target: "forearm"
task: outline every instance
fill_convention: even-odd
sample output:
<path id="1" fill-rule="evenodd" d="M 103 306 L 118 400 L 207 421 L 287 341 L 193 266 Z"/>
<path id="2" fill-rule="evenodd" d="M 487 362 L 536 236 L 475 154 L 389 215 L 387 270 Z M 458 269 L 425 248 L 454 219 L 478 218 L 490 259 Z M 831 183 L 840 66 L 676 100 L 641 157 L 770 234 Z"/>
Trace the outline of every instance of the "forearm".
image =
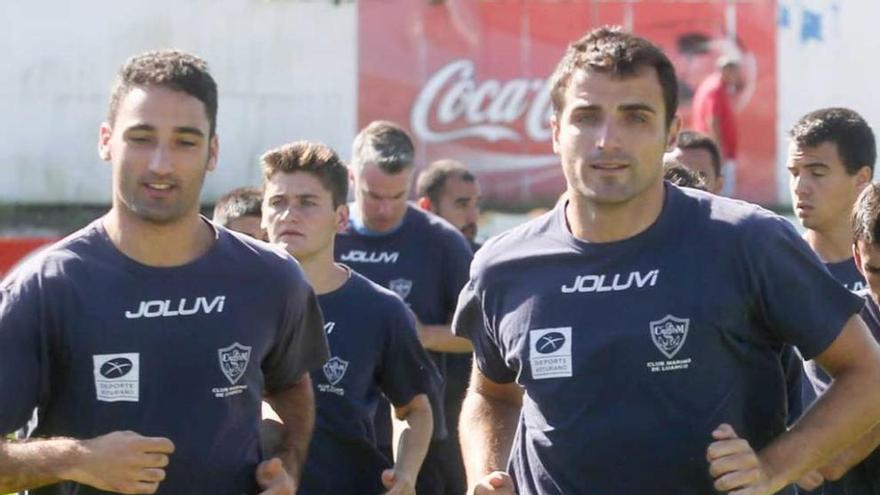
<path id="1" fill-rule="evenodd" d="M 473 351 L 472 343 L 468 340 L 454 335 L 449 325 L 427 325 L 421 324 L 418 329 L 420 341 L 425 349 L 437 352 L 462 353 L 469 353 Z"/>
<path id="2" fill-rule="evenodd" d="M 819 470 L 826 479 L 837 480 L 852 468 L 858 464 L 871 454 L 880 444 L 880 425 L 875 425 L 872 429 L 857 440 L 856 443 L 847 448 L 830 462 Z"/>
<path id="3" fill-rule="evenodd" d="M 288 389 L 268 397 L 267 400 L 278 415 L 282 423 L 281 437 L 278 448 L 274 455 L 282 460 L 289 474 L 298 482 L 301 478 L 302 466 L 305 460 L 315 421 L 315 412 L 314 395 L 309 377 L 305 375 L 298 383 Z"/>
<path id="4" fill-rule="evenodd" d="M 59 482 L 69 478 L 69 472 L 73 470 L 75 466 L 80 453 L 80 446 L 76 440 L 63 438 L 55 439 L 19 441 L 7 440 L 0 440 L 0 493 L 15 492 L 39 487 Z"/>
<path id="5" fill-rule="evenodd" d="M 408 475 L 411 480 L 415 481 L 428 450 L 433 431 L 433 415 L 426 397 L 424 396 L 424 407 L 414 408 L 409 411 L 404 418 L 400 419 L 395 418 L 394 425 L 395 444 L 397 445 L 394 467 L 395 471 Z"/>
<path id="6" fill-rule="evenodd" d="M 496 471 L 505 471 L 517 424 L 521 406 L 485 395 L 471 389 L 464 400 L 459 422 L 459 436 L 469 485 L 472 485 L 489 473 Z"/>
<path id="7" fill-rule="evenodd" d="M 850 373 L 838 375 L 826 392 L 790 431 L 780 437 L 759 453 L 759 457 L 767 466 L 771 474 L 771 485 L 779 489 L 796 480 L 808 471 L 825 465 L 878 422 L 880 418 L 880 381 L 873 372 L 856 374 Z"/>

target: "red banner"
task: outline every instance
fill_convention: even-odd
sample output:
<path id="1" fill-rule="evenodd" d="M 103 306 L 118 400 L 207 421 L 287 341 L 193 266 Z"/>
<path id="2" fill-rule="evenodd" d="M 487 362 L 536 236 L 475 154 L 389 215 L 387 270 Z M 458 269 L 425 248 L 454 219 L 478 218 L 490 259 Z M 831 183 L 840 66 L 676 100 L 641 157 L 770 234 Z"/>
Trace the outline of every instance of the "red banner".
<path id="1" fill-rule="evenodd" d="M 636 2 L 523 0 L 513 1 L 444 0 L 440 1 L 383 0 L 359 3 L 359 100 L 358 120 L 361 127 L 375 119 L 390 119 L 406 127 L 416 140 L 419 167 L 442 157 L 462 160 L 480 176 L 485 197 L 498 201 L 552 201 L 565 187 L 557 156 L 552 153 L 549 128 L 550 102 L 545 82 L 569 43 L 595 26 L 618 23 L 662 46 L 677 67 L 681 81 L 682 104 L 678 113 L 688 122 L 690 111 L 690 98 L 699 82 L 712 72 L 717 56 L 735 51 L 745 69 L 746 81 L 737 109 L 740 144 L 738 167 L 738 197 L 764 203 L 775 203 L 776 119 L 775 0 L 738 3 L 650 0 Z"/>
<path id="2" fill-rule="evenodd" d="M 0 237 L 0 278 L 4 275 L 22 259 L 40 247 L 55 241 L 57 239 L 49 238 L 8 238 Z"/>

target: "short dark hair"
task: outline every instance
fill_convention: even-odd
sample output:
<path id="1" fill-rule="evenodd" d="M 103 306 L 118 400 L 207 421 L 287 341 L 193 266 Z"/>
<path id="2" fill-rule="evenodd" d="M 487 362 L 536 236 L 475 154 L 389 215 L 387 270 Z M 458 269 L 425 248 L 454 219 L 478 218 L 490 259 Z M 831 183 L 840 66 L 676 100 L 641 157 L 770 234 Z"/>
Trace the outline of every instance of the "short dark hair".
<path id="1" fill-rule="evenodd" d="M 660 48 L 645 39 L 623 31 L 619 26 L 604 26 L 592 30 L 578 40 L 570 44 L 550 79 L 551 96 L 554 112 L 559 116 L 565 104 L 565 93 L 575 71 L 580 70 L 607 73 L 620 78 L 634 77 L 643 67 L 655 69 L 661 86 L 665 107 L 665 122 L 668 127 L 676 115 L 678 104 L 678 84 L 673 64 Z"/>
<path id="2" fill-rule="evenodd" d="M 880 184 L 872 182 L 863 189 L 855 203 L 851 219 L 854 243 L 859 241 L 863 241 L 872 244 L 880 244 Z"/>
<path id="3" fill-rule="evenodd" d="M 700 174 L 692 170 L 673 158 L 665 157 L 663 163 L 664 179 L 680 187 L 687 187 L 706 191 L 707 189 L 704 179 Z"/>
<path id="4" fill-rule="evenodd" d="M 119 106 L 126 95 L 136 86 L 157 86 L 183 92 L 203 102 L 210 127 L 210 136 L 215 135 L 218 104 L 218 92 L 216 83 L 210 73 L 206 62 L 197 56 L 176 50 L 161 50 L 148 52 L 129 58 L 120 69 L 111 91 L 107 121 L 113 126 Z"/>
<path id="5" fill-rule="evenodd" d="M 721 157 L 719 149 L 714 140 L 709 136 L 693 130 L 684 130 L 679 133 L 677 137 L 676 147 L 683 150 L 692 149 L 704 149 L 711 155 L 713 170 L 716 177 L 721 177 Z"/>
<path id="6" fill-rule="evenodd" d="M 475 182 L 476 178 L 466 167 L 463 163 L 452 159 L 441 159 L 431 163 L 427 168 L 420 173 L 417 179 L 416 184 L 417 195 L 420 197 L 425 197 L 429 198 L 431 202 L 436 204 L 440 199 L 447 181 L 451 177 L 457 177 L 461 180 L 467 182 Z"/>
<path id="7" fill-rule="evenodd" d="M 379 120 L 370 123 L 358 133 L 353 142 L 353 154 L 351 165 L 357 171 L 361 170 L 366 163 L 375 163 L 384 173 L 393 175 L 414 166 L 414 147 L 412 139 L 402 127 L 392 122 Z"/>
<path id="8" fill-rule="evenodd" d="M 240 187 L 228 192 L 220 197 L 215 204 L 213 212 L 213 221 L 223 226 L 227 226 L 233 221 L 242 217 L 250 216 L 261 217 L 262 213 L 261 203 L 263 194 L 259 188 L 251 187 Z"/>
<path id="9" fill-rule="evenodd" d="M 261 156 L 260 160 L 262 165 L 264 184 L 277 172 L 285 173 L 304 172 L 315 176 L 331 194 L 334 208 L 346 203 L 348 192 L 348 169 L 333 149 L 322 143 L 306 141 L 296 141 L 268 151 Z"/>
<path id="10" fill-rule="evenodd" d="M 799 120 L 790 131 L 790 137 L 799 147 L 816 147 L 825 142 L 830 142 L 836 144 L 839 156 L 848 174 L 853 175 L 866 165 L 873 172 L 876 159 L 876 147 L 875 138 L 871 128 L 865 120 L 856 112 L 850 109 L 837 107 L 821 109 L 808 113 Z"/>

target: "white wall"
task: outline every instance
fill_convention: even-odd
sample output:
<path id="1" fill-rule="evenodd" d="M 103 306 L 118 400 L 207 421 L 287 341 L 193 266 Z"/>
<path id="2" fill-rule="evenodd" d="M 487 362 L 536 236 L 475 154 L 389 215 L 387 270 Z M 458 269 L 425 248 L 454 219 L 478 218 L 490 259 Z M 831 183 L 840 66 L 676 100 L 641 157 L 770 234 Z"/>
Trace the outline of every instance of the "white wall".
<path id="1" fill-rule="evenodd" d="M 777 127 L 778 147 L 778 187 L 780 203 L 790 204 L 785 157 L 788 144 L 787 132 L 802 115 L 820 108 L 834 106 L 850 107 L 860 113 L 872 127 L 876 135 L 880 137 L 880 47 L 880 2 L 864 0 L 779 0 L 780 14 L 787 8 L 789 21 L 787 26 L 780 22 L 777 39 L 778 55 L 778 103 L 779 107 Z M 810 29 L 809 18 L 818 19 L 818 30 Z M 808 20 L 805 32 L 804 20 Z"/>
<path id="2" fill-rule="evenodd" d="M 49 203 L 96 203 L 109 201 L 109 167 L 96 156 L 97 129 L 105 114 L 109 89 L 116 71 L 128 56 L 150 49 L 176 46 L 206 58 L 220 87 L 218 129 L 221 145 L 220 166 L 208 179 L 203 197 L 208 202 L 232 187 L 260 182 L 256 157 L 270 147 L 296 139 L 322 140 L 347 157 L 356 126 L 357 82 L 356 62 L 357 14 L 354 1 L 335 5 L 329 0 L 152 0 L 148 3 L 125 0 L 48 0 L 44 2 L 0 1 L 0 46 L 4 59 L 0 73 L 0 202 Z"/>

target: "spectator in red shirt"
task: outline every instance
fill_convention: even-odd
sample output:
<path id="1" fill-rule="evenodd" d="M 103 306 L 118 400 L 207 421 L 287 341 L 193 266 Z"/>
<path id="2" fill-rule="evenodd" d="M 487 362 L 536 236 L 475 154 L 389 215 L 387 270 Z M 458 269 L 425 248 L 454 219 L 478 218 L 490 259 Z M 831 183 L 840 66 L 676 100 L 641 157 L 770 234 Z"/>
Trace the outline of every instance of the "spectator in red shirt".
<path id="1" fill-rule="evenodd" d="M 711 137 L 719 144 L 724 164 L 721 171 L 724 177 L 724 190 L 720 193 L 731 197 L 735 191 L 735 163 L 737 152 L 737 138 L 735 114 L 731 97 L 742 87 L 743 79 L 740 65 L 736 60 L 722 56 L 717 63 L 719 70 L 704 80 L 697 89 L 692 102 L 692 128 Z"/>

